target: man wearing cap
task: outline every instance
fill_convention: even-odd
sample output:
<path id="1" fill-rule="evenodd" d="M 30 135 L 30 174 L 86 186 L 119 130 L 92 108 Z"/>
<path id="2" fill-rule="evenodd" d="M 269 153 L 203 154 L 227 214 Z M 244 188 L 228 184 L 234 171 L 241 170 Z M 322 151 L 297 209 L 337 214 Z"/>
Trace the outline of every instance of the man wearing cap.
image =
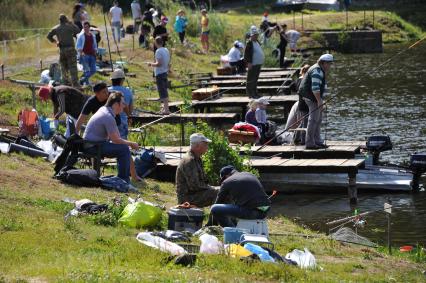
<path id="1" fill-rule="evenodd" d="M 74 37 L 81 31 L 78 27 L 68 20 L 65 15 L 61 14 L 59 17 L 60 24 L 52 28 L 47 35 L 47 39 L 51 42 L 56 44 L 59 48 L 60 53 L 59 60 L 61 68 L 62 78 L 63 83 L 75 87 L 79 87 L 78 76 L 77 63 L 76 58 L 77 54 L 74 45 Z"/>
<path id="2" fill-rule="evenodd" d="M 242 51 L 244 47 L 243 43 L 239 42 L 240 41 L 235 41 L 233 46 L 230 50 L 227 56 L 228 56 L 229 62 L 230 65 L 237 68 L 237 73 L 240 74 L 245 73 L 245 69 L 246 69 L 244 61 L 242 57 Z"/>
<path id="3" fill-rule="evenodd" d="M 80 61 L 83 66 L 83 75 L 80 81 L 80 84 L 84 84 L 88 85 L 90 84 L 89 79 L 92 75 L 96 73 L 96 61 L 97 45 L 96 36 L 90 32 L 90 23 L 86 21 L 83 25 L 83 30 L 79 33 L 77 37 L 76 48 L 79 55 Z"/>
<path id="4" fill-rule="evenodd" d="M 82 109 L 88 97 L 76 89 L 68 86 L 61 85 L 56 87 L 46 86 L 40 87 L 38 94 L 40 98 L 44 101 L 51 99 L 53 106 L 54 111 L 53 112 L 56 123 L 63 113 L 67 113 L 66 126 L 66 131 L 65 135 L 67 138 L 74 133 L 74 129 L 76 121 L 79 116 Z"/>
<path id="5" fill-rule="evenodd" d="M 121 123 L 118 127 L 120 134 L 121 138 L 127 139 L 128 135 L 128 118 L 133 111 L 133 95 L 132 91 L 128 88 L 123 86 L 125 79 L 125 72 L 121 69 L 117 69 L 112 73 L 111 78 L 112 86 L 107 89 L 111 92 L 116 91 L 120 92 L 123 94 L 125 105 L 124 110 L 119 114 L 121 119 Z"/>
<path id="6" fill-rule="evenodd" d="M 324 92 L 326 84 L 326 76 L 329 72 L 333 61 L 333 57 L 330 53 L 321 55 L 316 64 L 310 67 L 301 82 L 298 93 L 301 96 L 308 106 L 309 110 L 309 115 L 305 141 L 306 149 L 313 149 L 326 148 L 327 146 L 323 142 L 320 135 L 320 128 L 322 120 L 323 100 Z"/>
<path id="7" fill-rule="evenodd" d="M 246 61 L 248 70 L 247 74 L 246 85 L 246 91 L 247 95 L 251 98 L 259 98 L 257 91 L 257 83 L 260 73 L 262 64 L 264 63 L 264 54 L 259 42 L 258 43 L 258 38 L 259 32 L 256 26 L 251 26 L 250 31 L 250 38 L 247 43 L 246 48 L 244 54 L 244 60 Z"/>
<path id="8" fill-rule="evenodd" d="M 206 9 L 202 9 L 201 12 L 201 22 L 200 20 L 201 28 L 201 42 L 203 50 L 204 53 L 207 54 L 209 50 L 209 20 Z"/>
<path id="9" fill-rule="evenodd" d="M 161 16 L 161 20 L 160 25 L 158 25 L 154 28 L 153 37 L 155 39 L 159 36 L 162 38 L 163 42 L 163 46 L 166 46 L 166 43 L 168 39 L 168 34 L 166 26 L 168 22 L 168 18 L 164 16 Z M 154 42 L 154 55 L 157 49 Z"/>
<path id="10" fill-rule="evenodd" d="M 113 92 L 108 98 L 105 106 L 103 106 L 90 118 L 84 133 L 83 138 L 85 141 L 99 143 L 102 156 L 113 158 L 117 158 L 117 163 L 118 177 L 129 183 L 130 179 L 130 161 L 131 157 L 129 147 L 135 150 L 139 150 L 139 144 L 121 138 L 114 117 L 123 111 L 125 105 L 123 95 L 119 92 Z M 97 152 L 97 148 L 93 146 L 89 144 L 85 149 L 86 152 L 93 154 Z"/>
<path id="11" fill-rule="evenodd" d="M 93 88 L 95 95 L 88 98 L 81 111 L 79 114 L 78 119 L 75 126 L 77 135 L 79 134 L 82 125 L 87 121 L 88 115 L 96 113 L 102 106 L 104 106 L 109 96 L 108 88 L 107 84 L 103 82 L 98 82 L 100 83 L 95 84 Z M 115 119 L 117 125 L 121 125 L 121 119 L 118 114 Z"/>
<path id="12" fill-rule="evenodd" d="M 201 156 L 206 153 L 208 149 L 208 145 L 211 141 L 203 135 L 199 133 L 195 133 L 190 136 L 190 150 L 180 162 L 176 172 L 176 188 L 178 204 L 188 202 L 199 207 L 204 207 L 213 204 L 216 199 L 219 190 L 209 185 L 208 184 L 207 176 L 204 171 Z"/>
<path id="13" fill-rule="evenodd" d="M 207 224 L 208 226 L 218 224 L 223 227 L 236 227 L 235 218 L 248 219 L 264 219 L 266 216 L 271 204 L 270 200 L 266 194 L 262 185 L 257 177 L 251 173 L 247 172 L 239 172 L 231 165 L 223 167 L 220 171 L 221 183 L 220 190 L 214 205 L 211 207 L 209 220 Z M 229 200 L 233 204 L 226 204 Z"/>

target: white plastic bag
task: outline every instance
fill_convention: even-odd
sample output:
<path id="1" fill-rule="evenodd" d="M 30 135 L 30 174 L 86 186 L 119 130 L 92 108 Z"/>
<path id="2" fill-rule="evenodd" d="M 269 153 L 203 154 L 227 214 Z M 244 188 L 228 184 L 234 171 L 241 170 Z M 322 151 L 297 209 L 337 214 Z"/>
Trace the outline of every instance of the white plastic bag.
<path id="1" fill-rule="evenodd" d="M 314 256 L 308 249 L 304 248 L 304 251 L 303 251 L 296 249 L 286 255 L 285 258 L 293 261 L 297 263 L 298 266 L 305 269 L 312 268 L 316 268 L 316 260 Z"/>
<path id="2" fill-rule="evenodd" d="M 185 249 L 178 245 L 174 243 L 157 236 L 153 236 L 150 232 L 141 232 L 137 235 L 136 239 L 141 243 L 153 248 L 158 249 L 163 252 L 167 252 L 173 255 L 180 255 L 188 253 Z"/>
<path id="3" fill-rule="evenodd" d="M 207 234 L 203 234 L 198 238 L 201 240 L 200 253 L 211 254 L 218 254 L 222 253 L 223 249 L 223 244 L 214 236 L 210 235 L 206 233 Z"/>

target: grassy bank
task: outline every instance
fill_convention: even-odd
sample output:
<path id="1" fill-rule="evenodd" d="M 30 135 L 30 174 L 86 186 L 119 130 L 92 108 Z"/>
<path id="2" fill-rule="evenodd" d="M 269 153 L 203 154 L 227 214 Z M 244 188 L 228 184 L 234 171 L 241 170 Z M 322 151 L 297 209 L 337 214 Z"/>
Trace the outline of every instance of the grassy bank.
<path id="1" fill-rule="evenodd" d="M 15 281 L 24 282 L 37 281 L 92 282 L 105 281 L 112 282 L 217 281 L 226 282 L 235 281 L 252 282 L 256 281 L 317 282 L 420 282 L 425 279 L 422 271 L 426 268 L 425 263 L 416 263 L 414 256 L 410 258 L 401 254 L 394 256 L 373 249 L 356 246 L 345 245 L 329 239 L 325 236 L 302 228 L 282 217 L 268 220 L 271 233 L 301 234 L 312 237 L 290 236 L 270 236 L 278 252 L 283 255 L 295 248 L 302 249 L 306 247 L 314 254 L 321 269 L 306 271 L 291 266 L 259 263 L 248 264 L 224 255 L 200 255 L 194 267 L 180 267 L 164 261 L 168 255 L 141 245 L 136 241 L 135 236 L 138 230 L 117 226 L 97 225 L 92 217 L 81 217 L 64 220 L 64 215 L 72 208 L 71 204 L 62 201 L 65 197 L 77 199 L 87 198 L 100 203 L 109 203 L 117 194 L 99 189 L 70 187 L 50 178 L 52 170 L 51 165 L 40 159 L 34 159 L 14 154 L 10 156 L 0 155 L 0 263 L 0 281 Z M 170 184 L 148 180 L 148 185 L 141 190 L 143 198 L 169 207 L 174 204 L 174 187 Z M 126 195 L 120 195 L 122 199 L 126 200 Z"/>

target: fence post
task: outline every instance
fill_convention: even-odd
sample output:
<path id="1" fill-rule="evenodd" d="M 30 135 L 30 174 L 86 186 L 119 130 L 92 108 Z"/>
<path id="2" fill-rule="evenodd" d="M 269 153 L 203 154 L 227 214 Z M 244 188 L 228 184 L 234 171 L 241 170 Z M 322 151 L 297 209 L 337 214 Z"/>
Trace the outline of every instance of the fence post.
<path id="1" fill-rule="evenodd" d="M 4 75 L 4 64 L 1 64 L 0 68 L 1 66 L 1 72 L 2 80 L 6 79 L 5 78 Z"/>
<path id="2" fill-rule="evenodd" d="M 373 29 L 375 29 L 375 11 L 373 7 L 373 21 L 372 26 L 373 24 Z"/>
<path id="3" fill-rule="evenodd" d="M 295 12 L 293 9 L 293 29 L 296 29 L 295 24 Z"/>
<path id="4" fill-rule="evenodd" d="M 366 26 L 366 11 L 364 8 L 364 23 L 363 27 L 365 30 Z"/>
<path id="5" fill-rule="evenodd" d="M 304 31 L 304 24 L 303 11 L 301 11 L 301 19 L 302 31 Z"/>
<path id="6" fill-rule="evenodd" d="M 40 58 L 40 33 L 37 34 L 36 42 L 37 48 L 36 46 L 37 50 L 37 57 Z"/>

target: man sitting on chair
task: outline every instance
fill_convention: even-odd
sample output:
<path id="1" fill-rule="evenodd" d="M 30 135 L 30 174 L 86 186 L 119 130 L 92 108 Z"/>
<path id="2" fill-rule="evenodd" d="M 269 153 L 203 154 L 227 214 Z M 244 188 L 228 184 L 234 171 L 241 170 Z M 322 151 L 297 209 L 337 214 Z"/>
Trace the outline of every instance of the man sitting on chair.
<path id="1" fill-rule="evenodd" d="M 98 143 L 101 148 L 101 156 L 113 158 L 117 158 L 118 177 L 129 183 L 130 179 L 130 159 L 131 157 L 129 147 L 136 150 L 139 149 L 139 144 L 121 138 L 115 120 L 115 116 L 122 112 L 125 105 L 123 94 L 122 93 L 116 92 L 110 94 L 105 105 L 98 110 L 90 119 L 85 130 L 83 137 L 85 141 Z M 85 151 L 92 154 L 96 154 L 96 146 L 92 146 L 85 149 Z"/>
<path id="2" fill-rule="evenodd" d="M 233 222 L 233 218 L 251 219 L 264 219 L 266 216 L 271 204 L 270 200 L 266 194 L 262 185 L 256 176 L 248 172 L 239 172 L 231 165 L 223 167 L 220 171 L 221 185 L 218 196 L 214 205 L 211 207 L 209 220 L 206 226 L 218 224 L 223 227 L 235 227 L 237 223 Z M 226 204 L 224 204 L 230 202 L 234 204 Z"/>

